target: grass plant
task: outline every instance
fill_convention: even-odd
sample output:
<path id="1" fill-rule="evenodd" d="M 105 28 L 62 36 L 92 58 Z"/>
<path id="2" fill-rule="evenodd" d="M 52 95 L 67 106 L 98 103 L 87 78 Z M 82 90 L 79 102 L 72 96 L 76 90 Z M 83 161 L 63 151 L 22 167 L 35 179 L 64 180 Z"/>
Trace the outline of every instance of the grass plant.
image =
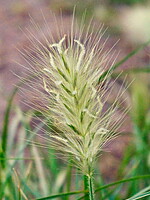
<path id="1" fill-rule="evenodd" d="M 110 106 L 107 101 L 113 91 L 115 81 L 110 81 L 108 77 L 110 76 L 112 70 L 109 66 L 114 55 L 112 49 L 104 50 L 106 40 L 102 41 L 102 27 L 99 27 L 96 33 L 90 32 L 91 26 L 89 26 L 85 31 L 83 25 L 80 26 L 78 33 L 74 34 L 76 30 L 74 18 L 70 30 L 63 35 L 61 28 L 59 31 L 60 39 L 57 43 L 50 44 L 52 43 L 46 38 L 46 44 L 42 43 L 36 39 L 33 41 L 35 54 L 29 52 L 23 54 L 26 60 L 29 60 L 32 71 L 33 74 L 38 77 L 38 86 L 32 82 L 28 83 L 32 89 L 38 91 L 41 97 L 40 102 L 38 106 L 40 111 L 47 119 L 51 119 L 55 129 L 50 132 L 45 130 L 39 135 L 46 143 L 37 144 L 42 147 L 52 148 L 58 151 L 62 157 L 67 158 L 72 166 L 76 166 L 85 177 L 85 190 L 89 190 L 89 199 L 94 200 L 94 192 L 93 177 L 95 162 L 98 156 L 107 142 L 111 140 L 117 136 L 117 131 L 120 126 L 124 116 L 124 112 L 122 108 L 122 115 L 117 117 L 116 113 L 119 108 L 123 107 L 123 102 L 121 101 L 121 97 L 124 92 L 122 86 L 113 102 Z M 105 71 L 105 76 L 100 81 L 99 77 L 103 75 Z M 39 98 L 35 94 L 35 99 Z M 53 42 L 53 35 L 51 39 Z M 33 102 L 32 105 L 37 104 Z"/>
<path id="2" fill-rule="evenodd" d="M 45 42 L 40 42 L 30 31 L 29 38 L 33 46 L 26 51 L 22 52 L 24 58 L 30 66 L 29 72 L 35 76 L 31 79 L 23 81 L 26 86 L 24 86 L 29 88 L 33 98 L 29 106 L 32 108 L 25 112 L 21 111 L 19 107 L 15 105 L 14 112 L 14 117 L 10 124 L 9 117 L 13 106 L 14 108 L 13 99 L 16 94 L 18 87 L 14 90 L 8 102 L 3 124 L 2 135 L 0 142 L 1 146 L 0 163 L 0 199 L 4 200 L 11 199 L 19 200 L 22 199 L 35 199 L 39 200 L 50 199 L 88 199 L 92 200 L 97 199 L 116 199 L 120 200 L 124 198 L 130 200 L 146 198 L 148 199 L 150 194 L 149 181 L 150 176 L 148 163 L 149 141 L 148 143 L 149 123 L 149 105 L 147 96 L 148 88 L 145 83 L 139 85 L 136 81 L 131 89 L 131 96 L 134 100 L 132 114 L 134 126 L 133 130 L 135 139 L 134 144 L 135 149 L 131 148 L 131 152 L 127 152 L 125 157 L 126 159 L 120 167 L 120 174 L 121 180 L 108 184 L 101 185 L 105 181 L 101 177 L 97 183 L 94 177 L 96 165 L 96 162 L 106 143 L 114 138 L 118 135 L 117 130 L 121 125 L 121 121 L 124 116 L 124 108 L 121 115 L 116 114 L 123 104 L 120 97 L 125 93 L 122 87 L 112 104 L 108 104 L 108 100 L 114 91 L 115 79 L 111 80 L 111 76 L 115 75 L 114 70 L 148 44 L 149 42 L 145 43 L 126 56 L 119 62 L 115 64 L 112 61 L 114 55 L 112 49 L 106 50 L 104 47 L 106 42 L 102 38 L 103 35 L 101 27 L 96 33 L 91 31 L 91 25 L 86 29 L 84 29 L 84 20 L 78 30 L 73 19 L 70 31 L 64 32 L 61 24 L 59 38 L 56 43 L 54 37 L 47 38 L 43 35 Z M 31 145 L 26 148 L 28 144 L 34 137 L 33 142 L 34 146 Z M 141 70 L 137 69 L 138 74 L 143 72 L 141 67 Z M 127 73 L 135 73 L 135 69 Z M 137 168 L 133 168 L 135 164 L 139 164 Z M 139 161 L 144 163 L 141 167 Z M 130 158 L 132 164 L 128 164 Z M 141 101 L 144 103 L 141 108 Z M 97 188 L 93 185 L 100 185 Z M 68 164 L 66 168 L 66 160 Z M 37 100 L 40 100 L 39 105 Z M 24 137 L 25 140 L 20 139 Z M 142 98 L 141 91 L 143 92 Z"/>

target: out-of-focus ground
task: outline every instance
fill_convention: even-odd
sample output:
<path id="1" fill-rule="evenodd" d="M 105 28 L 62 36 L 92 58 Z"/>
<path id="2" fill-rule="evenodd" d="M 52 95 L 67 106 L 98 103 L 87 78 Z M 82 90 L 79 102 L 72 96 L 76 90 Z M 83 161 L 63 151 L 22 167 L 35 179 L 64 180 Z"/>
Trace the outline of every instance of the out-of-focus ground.
<path id="1" fill-rule="evenodd" d="M 146 40 L 148 36 L 136 31 L 136 30 L 130 31 L 132 28 L 132 9 L 136 12 L 136 8 L 140 15 L 139 19 L 143 20 L 149 18 L 150 22 L 150 14 L 144 17 L 143 18 L 142 13 L 138 10 L 141 6 L 142 9 L 148 9 L 147 6 L 141 5 L 135 6 L 116 5 L 113 9 L 109 4 L 105 5 L 104 1 L 98 6 L 94 7 L 94 5 L 87 3 L 89 1 L 84 1 L 85 5 L 83 6 L 81 1 L 75 2 L 77 1 L 53 0 L 0 0 L 0 126 L 2 123 L 3 115 L 6 107 L 6 103 L 9 96 L 12 91 L 19 78 L 14 74 L 21 75 L 25 69 L 14 62 L 22 62 L 21 57 L 19 53 L 16 48 L 22 49 L 29 41 L 20 29 L 20 28 L 24 31 L 26 27 L 30 26 L 30 14 L 42 27 L 43 20 L 42 13 L 48 18 L 50 11 L 54 11 L 57 17 L 60 7 L 65 14 L 64 25 L 71 16 L 73 5 L 77 4 L 77 10 L 79 7 L 79 11 L 78 18 L 82 12 L 83 7 L 90 6 L 92 11 L 88 14 L 94 15 L 99 22 L 104 22 L 108 28 L 108 32 L 110 35 L 110 39 L 107 44 L 109 49 L 119 38 L 120 41 L 115 48 L 120 52 L 117 60 L 121 59 L 122 57 L 126 55 L 140 44 Z M 117 140 L 113 145 L 113 153 L 116 157 L 116 161 L 111 161 L 112 157 L 109 155 L 105 161 L 106 165 L 102 166 L 104 173 L 110 169 L 112 173 L 115 169 L 116 163 L 118 163 L 123 152 L 124 148 L 130 139 L 128 135 L 126 135 Z M 149 48 L 147 47 L 122 65 L 122 69 L 133 67 L 141 67 L 149 64 L 150 61 L 149 56 Z M 55 32 L 56 28 L 55 24 L 50 18 L 49 20 L 50 28 Z M 128 121 L 127 131 L 131 131 L 131 125 Z M 21 97 L 17 96 L 15 100 L 18 104 Z M 133 25 L 138 29 L 137 30 L 142 30 L 137 24 Z M 150 13 L 150 9 L 147 11 L 143 10 L 143 13 Z M 131 15 L 129 19 L 126 18 Z M 119 148 L 122 151 L 118 151 Z M 136 13 L 135 17 L 136 20 Z M 150 39 L 150 33 L 149 36 Z"/>

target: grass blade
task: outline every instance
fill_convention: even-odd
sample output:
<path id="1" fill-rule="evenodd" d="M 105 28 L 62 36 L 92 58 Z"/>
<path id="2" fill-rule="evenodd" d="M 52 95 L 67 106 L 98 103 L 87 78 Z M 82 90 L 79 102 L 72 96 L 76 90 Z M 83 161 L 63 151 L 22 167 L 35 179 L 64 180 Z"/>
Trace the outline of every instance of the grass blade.
<path id="1" fill-rule="evenodd" d="M 150 73 L 150 66 L 145 66 L 147 67 L 133 68 L 124 70 L 122 74 L 131 73 Z"/>
<path id="2" fill-rule="evenodd" d="M 32 146 L 32 151 L 35 158 L 35 166 L 37 169 L 37 171 L 40 185 L 39 183 L 39 185 L 43 195 L 46 195 L 48 190 L 46 178 L 46 174 L 43 172 L 45 172 L 43 166 L 42 159 L 41 161 L 40 156 L 38 150 L 35 146 Z"/>
<path id="3" fill-rule="evenodd" d="M 150 175 L 144 175 L 140 176 L 136 176 L 131 178 L 125 179 L 111 183 L 100 187 L 95 190 L 95 193 L 106 188 L 112 187 L 112 186 L 127 182 L 128 182 L 140 179 L 150 178 Z M 84 197 L 88 195 L 85 195 L 76 200 L 80 200 L 84 198 L 86 198 Z"/>
<path id="4" fill-rule="evenodd" d="M 150 44 L 150 40 L 145 43 L 141 45 L 132 51 L 122 59 L 110 68 L 112 69 L 110 70 L 106 70 L 100 77 L 98 82 L 99 82 L 105 78 L 105 75 L 106 77 L 108 73 L 112 72 L 121 65 L 125 62 L 130 58 L 136 54 L 145 47 Z"/>
<path id="5" fill-rule="evenodd" d="M 126 182 L 137 180 L 139 179 L 150 178 L 150 175 L 144 175 L 142 176 L 138 176 L 122 180 L 108 184 L 100 187 L 95 190 L 95 192 L 97 192 L 103 189 L 111 187 L 115 185 L 120 184 Z M 58 194 L 45 197 L 36 199 L 37 200 L 44 200 L 53 199 L 59 197 L 74 195 L 83 193 L 87 193 L 88 196 L 88 190 L 83 190 L 85 191 L 75 191 L 71 192 L 63 193 Z M 78 199 L 79 200 L 85 198 L 86 195 L 83 196 Z"/>
<path id="6" fill-rule="evenodd" d="M 150 195 L 150 191 L 148 192 L 146 191 L 150 190 L 150 186 L 147 187 L 143 189 L 139 192 L 133 196 L 126 200 L 132 200 L 139 199 L 145 196 L 142 195 L 150 196 L 148 195 Z"/>
<path id="7" fill-rule="evenodd" d="M 138 196 L 134 197 L 132 197 L 126 200 L 135 200 L 140 199 L 145 197 L 150 196 L 150 192 L 146 192 Z"/>
<path id="8" fill-rule="evenodd" d="M 37 200 L 43 200 L 54 199 L 54 198 L 67 196 L 79 194 L 84 193 L 88 193 L 88 191 L 75 191 L 71 192 L 63 193 L 58 194 L 45 197 L 36 199 Z"/>
<path id="9" fill-rule="evenodd" d="M 0 157 L 3 158 L 7 157 L 6 156 L 7 142 L 8 132 L 9 118 L 12 104 L 14 97 L 18 90 L 18 87 L 16 87 L 12 93 L 8 101 L 7 107 L 5 113 L 4 118 L 2 131 L 1 138 L 1 145 L 2 151 Z M 2 159 L 0 163 L 1 163 L 2 167 L 5 168 L 6 160 L 4 159 L 4 160 Z"/>

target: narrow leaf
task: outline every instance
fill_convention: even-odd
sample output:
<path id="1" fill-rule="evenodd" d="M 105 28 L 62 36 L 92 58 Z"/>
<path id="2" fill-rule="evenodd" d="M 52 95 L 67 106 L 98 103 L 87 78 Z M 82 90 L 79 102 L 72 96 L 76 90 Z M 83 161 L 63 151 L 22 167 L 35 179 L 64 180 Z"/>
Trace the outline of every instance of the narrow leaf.
<path id="1" fill-rule="evenodd" d="M 100 77 L 98 83 L 105 78 L 105 76 L 109 73 L 113 71 L 120 66 L 130 58 L 136 54 L 145 47 L 150 44 L 150 40 L 145 43 L 141 45 L 137 48 L 132 51 L 122 59 L 110 68 L 112 69 L 110 70 L 106 70 Z"/>

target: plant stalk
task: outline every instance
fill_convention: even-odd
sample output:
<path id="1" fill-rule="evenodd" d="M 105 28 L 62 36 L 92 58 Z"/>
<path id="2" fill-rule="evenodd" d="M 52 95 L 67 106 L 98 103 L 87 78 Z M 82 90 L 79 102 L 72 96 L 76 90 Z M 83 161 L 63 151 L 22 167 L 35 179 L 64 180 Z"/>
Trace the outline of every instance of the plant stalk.
<path id="1" fill-rule="evenodd" d="M 89 200 L 95 200 L 94 195 L 94 191 L 92 177 L 90 176 L 88 176 L 88 180 L 89 192 Z"/>

